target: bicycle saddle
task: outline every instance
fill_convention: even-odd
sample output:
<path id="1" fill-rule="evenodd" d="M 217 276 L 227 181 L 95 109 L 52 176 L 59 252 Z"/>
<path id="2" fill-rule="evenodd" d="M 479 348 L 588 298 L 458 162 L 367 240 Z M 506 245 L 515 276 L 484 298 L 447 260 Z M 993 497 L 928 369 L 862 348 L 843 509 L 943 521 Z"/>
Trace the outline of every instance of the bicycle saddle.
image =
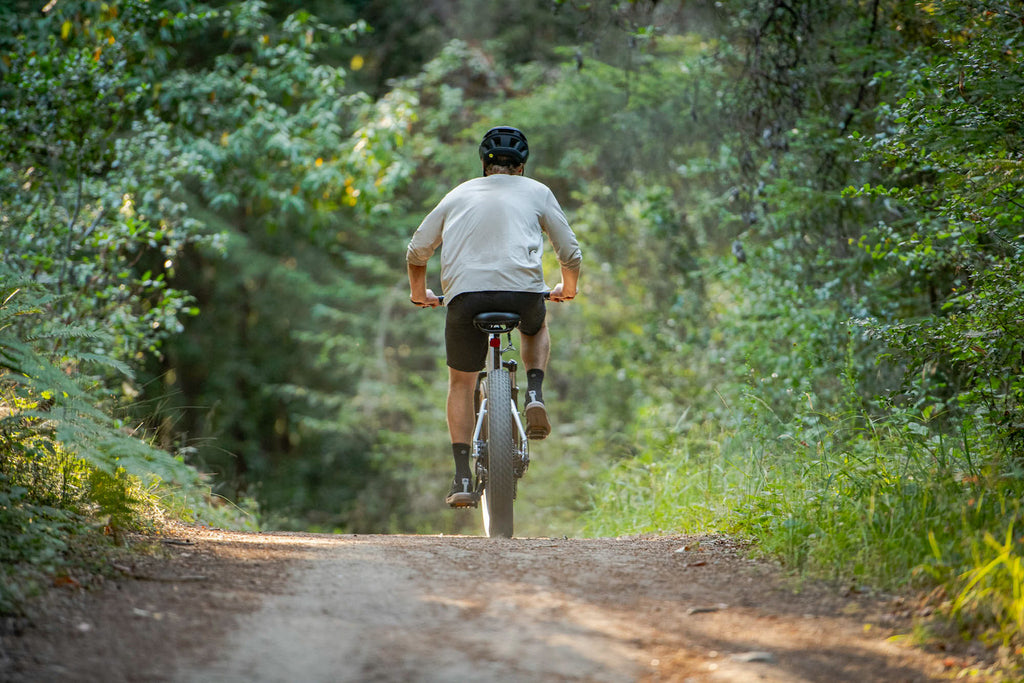
<path id="1" fill-rule="evenodd" d="M 488 333 L 505 333 L 510 332 L 517 327 L 520 321 L 520 317 L 517 313 L 501 312 L 485 312 L 475 315 L 473 321 L 477 328 Z"/>

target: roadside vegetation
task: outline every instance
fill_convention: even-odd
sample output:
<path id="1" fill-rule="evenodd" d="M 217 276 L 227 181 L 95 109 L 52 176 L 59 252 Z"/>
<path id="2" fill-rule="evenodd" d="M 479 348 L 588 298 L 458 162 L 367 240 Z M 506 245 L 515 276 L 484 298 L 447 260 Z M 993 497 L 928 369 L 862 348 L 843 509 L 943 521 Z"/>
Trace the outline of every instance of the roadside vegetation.
<path id="1" fill-rule="evenodd" d="M 976 0 L 937 3 L 726 0 L 715 2 L 524 3 L 514 8 L 487 0 L 426 3 L 112 1 L 11 2 L 0 9 L 0 531 L 5 578 L 0 610 L 17 611 L 32 591 L 73 576 L 73 548 L 109 543 L 166 515 L 214 525 L 355 532 L 476 532 L 476 518 L 439 509 L 447 474 L 441 317 L 407 305 L 403 251 L 421 216 L 453 185 L 478 173 L 474 146 L 487 126 L 511 122 L 528 132 L 532 175 L 548 184 L 562 201 L 585 251 L 583 297 L 551 310 L 555 350 L 546 394 L 558 423 L 553 438 L 538 445 L 516 509 L 524 533 L 597 535 L 716 530 L 748 536 L 794 571 L 862 590 L 922 591 L 964 636 L 982 640 L 1008 667 L 1020 663 L 1024 642 L 1024 482 L 1024 13 L 1010 6 Z"/>

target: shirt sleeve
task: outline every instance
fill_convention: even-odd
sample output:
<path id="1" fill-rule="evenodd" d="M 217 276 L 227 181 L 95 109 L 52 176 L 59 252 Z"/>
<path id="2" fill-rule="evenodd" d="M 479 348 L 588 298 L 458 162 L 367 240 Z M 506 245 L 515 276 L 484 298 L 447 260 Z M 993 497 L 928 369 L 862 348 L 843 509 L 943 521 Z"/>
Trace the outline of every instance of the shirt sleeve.
<path id="1" fill-rule="evenodd" d="M 408 246 L 406 259 L 408 264 L 419 266 L 425 266 L 436 249 L 441 245 L 446 211 L 444 207 L 445 203 L 443 199 L 423 220 L 415 232 Z"/>
<path id="2" fill-rule="evenodd" d="M 553 193 L 548 189 L 544 212 L 540 218 L 541 225 L 551 241 L 555 254 L 560 265 L 571 270 L 579 269 L 582 261 L 582 254 L 575 234 L 571 228 L 563 211 Z"/>

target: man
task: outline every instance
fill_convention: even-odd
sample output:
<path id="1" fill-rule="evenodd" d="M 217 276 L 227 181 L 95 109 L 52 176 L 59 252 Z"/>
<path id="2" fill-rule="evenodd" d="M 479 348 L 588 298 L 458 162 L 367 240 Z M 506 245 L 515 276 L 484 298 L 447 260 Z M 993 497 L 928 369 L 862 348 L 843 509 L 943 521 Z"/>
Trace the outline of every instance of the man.
<path id="1" fill-rule="evenodd" d="M 544 295 L 547 290 L 542 265 L 544 234 L 550 239 L 561 267 L 561 282 L 550 290 L 550 301 L 567 302 L 576 296 L 581 258 L 578 242 L 550 188 L 523 175 L 529 152 L 526 136 L 516 128 L 498 127 L 487 131 L 479 148 L 484 176 L 467 181 L 450 191 L 419 225 L 408 246 L 407 262 L 411 301 L 422 308 L 442 305 L 440 299 L 426 285 L 426 263 L 437 248 L 441 246 L 441 281 L 447 308 L 445 337 L 449 380 L 447 418 L 456 472 L 446 503 L 453 507 L 474 506 L 476 501 L 469 461 L 474 422 L 474 396 L 477 374 L 485 367 L 487 336 L 473 326 L 473 316 L 484 311 L 514 312 L 520 314 L 521 352 L 527 378 L 527 436 L 532 439 L 544 439 L 551 430 L 542 395 L 542 384 L 550 352 Z"/>

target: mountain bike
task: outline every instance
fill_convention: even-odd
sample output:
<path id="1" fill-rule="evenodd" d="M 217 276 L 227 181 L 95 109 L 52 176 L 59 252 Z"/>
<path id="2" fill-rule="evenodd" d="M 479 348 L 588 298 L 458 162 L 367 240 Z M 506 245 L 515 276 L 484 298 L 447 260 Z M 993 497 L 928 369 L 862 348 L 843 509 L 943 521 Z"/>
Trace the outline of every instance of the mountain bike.
<path id="1" fill-rule="evenodd" d="M 512 342 L 512 333 L 520 324 L 520 315 L 508 312 L 483 312 L 474 317 L 474 325 L 489 336 L 485 368 L 478 375 L 474 399 L 475 417 L 471 448 L 474 477 L 474 490 L 478 495 L 485 533 L 489 537 L 512 538 L 514 523 L 513 505 L 517 492 L 518 480 L 524 475 L 529 465 L 529 442 L 518 406 L 518 386 L 516 380 L 517 362 L 512 359 L 502 359 L 503 354 L 514 349 Z M 502 335 L 507 335 L 507 346 L 502 344 Z"/>

